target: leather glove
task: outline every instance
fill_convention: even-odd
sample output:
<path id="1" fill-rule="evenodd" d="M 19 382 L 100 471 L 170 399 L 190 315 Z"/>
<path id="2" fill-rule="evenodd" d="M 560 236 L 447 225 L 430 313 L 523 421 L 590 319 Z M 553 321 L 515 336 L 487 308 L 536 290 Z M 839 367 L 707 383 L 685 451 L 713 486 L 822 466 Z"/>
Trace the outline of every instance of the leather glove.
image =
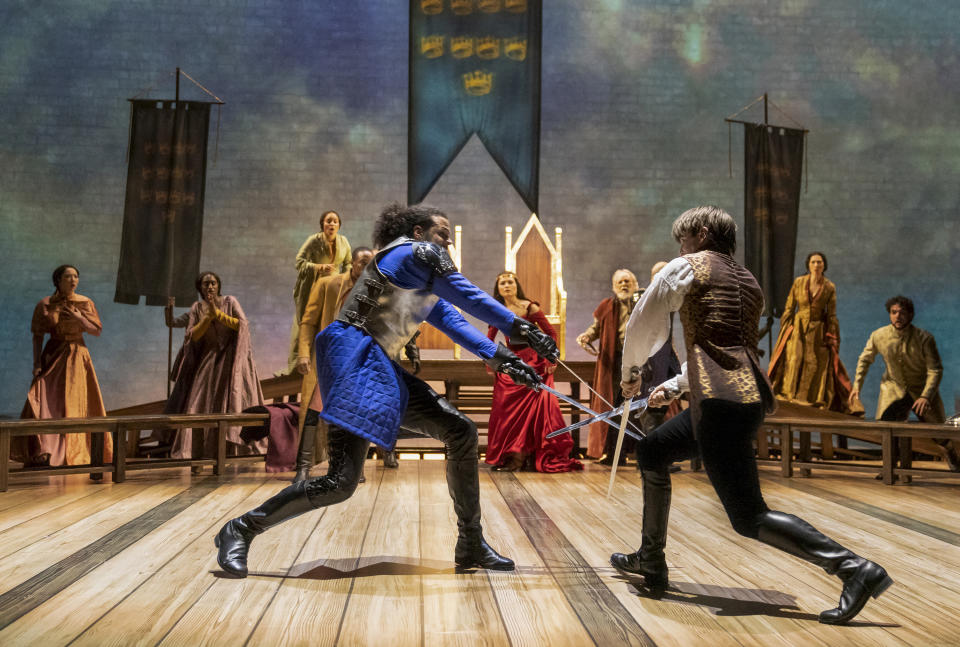
<path id="1" fill-rule="evenodd" d="M 420 334 L 419 329 L 404 346 L 404 350 L 406 357 L 413 365 L 413 375 L 417 375 L 421 371 L 422 365 L 420 355 L 420 350 L 416 342 Z"/>
<path id="2" fill-rule="evenodd" d="M 542 358 L 555 363 L 559 355 L 559 351 L 554 340 L 535 325 L 519 317 L 515 317 L 510 333 L 511 343 L 515 345 L 526 343 Z"/>
<path id="3" fill-rule="evenodd" d="M 535 390 L 539 390 L 539 386 L 543 381 L 533 368 L 524 362 L 504 345 L 500 343 L 494 356 L 484 361 L 490 368 L 511 378 L 516 384 L 527 386 Z"/>

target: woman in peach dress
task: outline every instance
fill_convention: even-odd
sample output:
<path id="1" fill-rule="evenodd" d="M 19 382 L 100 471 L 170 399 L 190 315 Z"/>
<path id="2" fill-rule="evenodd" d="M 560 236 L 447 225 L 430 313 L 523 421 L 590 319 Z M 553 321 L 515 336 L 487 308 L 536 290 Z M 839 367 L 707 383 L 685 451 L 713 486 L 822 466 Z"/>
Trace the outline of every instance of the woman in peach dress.
<path id="1" fill-rule="evenodd" d="M 62 265 L 53 272 L 54 294 L 41 300 L 34 310 L 31 327 L 33 335 L 33 379 L 21 417 L 38 419 L 95 417 L 106 415 L 99 385 L 90 355 L 83 338 L 84 334 L 99 336 L 103 328 L 93 300 L 76 293 L 80 272 L 72 265 Z M 91 434 L 82 433 L 44 434 L 29 438 L 19 453 L 30 464 L 73 465 L 90 463 Z M 105 434 L 104 461 L 112 460 L 112 438 Z M 43 344 L 46 334 L 50 339 Z"/>

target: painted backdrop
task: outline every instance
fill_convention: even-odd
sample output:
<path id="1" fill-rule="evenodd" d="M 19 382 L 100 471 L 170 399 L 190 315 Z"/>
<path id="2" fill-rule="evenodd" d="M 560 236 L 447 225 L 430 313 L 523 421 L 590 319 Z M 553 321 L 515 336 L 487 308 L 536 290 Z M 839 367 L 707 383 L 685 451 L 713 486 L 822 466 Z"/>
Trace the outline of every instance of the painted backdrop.
<path id="1" fill-rule="evenodd" d="M 801 196 L 798 257 L 815 248 L 829 255 L 829 277 L 838 285 L 842 357 L 851 371 L 869 331 L 886 323 L 883 300 L 901 291 L 917 302 L 917 324 L 936 334 L 947 372 L 941 389 L 950 414 L 960 393 L 960 299 L 952 278 L 960 274 L 957 227 L 960 162 L 959 4 L 901 0 L 666 1 L 553 0 L 544 7 L 541 211 L 546 227 L 563 226 L 571 339 L 588 325 L 593 308 L 608 293 L 611 271 L 624 265 L 644 277 L 652 263 L 676 254 L 667 226 L 682 209 L 704 202 L 718 203 L 743 219 L 742 132 L 733 131 L 734 177 L 728 178 L 726 116 L 764 92 L 809 128 L 809 190 Z M 80 292 L 95 299 L 103 320 L 103 337 L 88 340 L 109 409 L 163 397 L 167 337 L 160 308 L 112 304 L 121 233 L 130 96 L 172 97 L 174 67 L 178 65 L 225 100 L 216 163 L 211 139 L 201 266 L 217 271 L 250 317 L 256 358 L 262 377 L 284 365 L 295 275 L 294 255 L 325 209 L 338 209 L 351 244 L 369 244 L 372 220 L 385 203 L 403 199 L 406 190 L 407 10 L 405 1 L 321 2 L 278 0 L 170 0 L 160 3 L 99 0 L 8 0 L 0 5 L 0 284 L 1 415 L 18 415 L 31 377 L 30 315 L 36 301 L 52 291 L 50 272 L 65 261 L 81 268 Z M 529 214 L 496 166 L 474 140 L 427 197 L 465 227 L 464 271 L 487 289 L 502 266 L 503 225 L 521 226 Z M 881 370 L 875 366 L 864 394 L 871 413 Z M 206 97 L 184 82 L 184 98 Z"/>

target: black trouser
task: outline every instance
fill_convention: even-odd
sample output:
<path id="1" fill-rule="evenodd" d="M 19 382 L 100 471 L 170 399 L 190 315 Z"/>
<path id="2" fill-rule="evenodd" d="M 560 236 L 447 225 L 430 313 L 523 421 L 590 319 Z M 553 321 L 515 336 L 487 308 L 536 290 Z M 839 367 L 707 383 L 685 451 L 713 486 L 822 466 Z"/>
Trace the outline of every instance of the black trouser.
<path id="1" fill-rule="evenodd" d="M 797 517 L 770 510 L 763 500 L 752 442 L 764 416 L 763 404 L 742 404 L 715 399 L 701 401 L 701 418 L 695 435 L 689 409 L 669 420 L 638 443 L 640 465 L 643 475 L 645 510 L 641 557 L 661 555 L 666 538 L 671 485 L 668 465 L 675 461 L 699 457 L 733 527 L 737 532 L 819 565 L 829 573 L 846 578 L 865 561 Z M 658 509 L 646 510 L 651 503 Z"/>
<path id="2" fill-rule="evenodd" d="M 694 435 L 690 409 L 685 410 L 664 423 L 636 444 L 640 469 L 667 473 L 670 463 L 700 457 L 706 472 L 725 509 L 733 527 L 739 533 L 756 539 L 756 517 L 767 509 L 760 490 L 753 441 L 764 414 L 762 404 L 745 405 L 717 399 L 708 399 L 701 402 L 701 420 L 697 435 Z"/>
<path id="3" fill-rule="evenodd" d="M 432 437 L 444 443 L 447 462 L 446 469 L 448 488 L 453 500 L 461 534 L 480 533 L 480 519 L 478 463 L 478 441 L 476 425 L 424 382 L 404 372 L 402 376 L 409 392 L 408 406 L 401 424 L 401 431 Z M 307 481 L 306 494 L 312 507 L 316 508 L 341 502 L 350 497 L 356 489 L 367 453 L 369 441 L 353 434 L 334 424 L 329 424 L 330 459 L 328 473 L 324 476 Z"/>

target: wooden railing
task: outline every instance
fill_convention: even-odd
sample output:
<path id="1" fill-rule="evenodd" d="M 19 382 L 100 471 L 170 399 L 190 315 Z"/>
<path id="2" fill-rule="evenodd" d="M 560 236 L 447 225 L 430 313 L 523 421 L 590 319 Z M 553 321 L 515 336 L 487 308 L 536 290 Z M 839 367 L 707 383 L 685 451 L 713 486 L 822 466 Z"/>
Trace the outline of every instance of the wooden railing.
<path id="1" fill-rule="evenodd" d="M 92 418 L 82 418 L 0 421 L 0 491 L 7 491 L 9 476 L 27 474 L 63 475 L 67 474 L 88 473 L 95 478 L 102 478 L 103 473 L 112 473 L 114 482 L 124 482 L 128 470 L 189 466 L 195 468 L 212 464 L 214 475 L 222 475 L 225 464 L 263 460 L 263 455 L 226 457 L 226 436 L 229 426 L 262 425 L 268 418 L 268 414 L 221 413 L 217 414 L 185 414 L 165 415 L 161 414 L 108 416 Z M 66 434 L 71 433 L 91 433 L 91 463 L 87 465 L 49 466 L 27 466 L 10 470 L 10 451 L 12 438 L 42 434 Z M 135 444 L 141 430 L 152 429 L 187 428 L 217 428 L 217 456 L 186 459 L 128 459 L 128 449 L 131 443 Z M 104 434 L 111 434 L 113 441 L 113 461 L 107 465 L 103 463 Z"/>
<path id="2" fill-rule="evenodd" d="M 815 420 L 807 418 L 776 417 L 765 419 L 758 436 L 759 463 L 780 464 L 782 476 L 791 477 L 794 469 L 799 469 L 802 476 L 809 476 L 812 469 L 865 472 L 879 474 L 886 485 L 894 484 L 895 476 L 901 478 L 902 482 L 909 482 L 912 476 L 960 477 L 960 472 L 953 472 L 947 469 L 925 468 L 915 468 L 912 464 L 912 438 L 919 438 L 960 440 L 960 428 L 937 424 L 854 420 Z M 827 460 L 813 461 L 811 433 L 843 435 L 871 441 L 880 445 L 881 465 L 870 465 L 857 461 L 839 461 Z M 780 456 L 778 460 L 769 459 L 770 442 L 768 436 L 772 432 L 779 446 Z M 798 440 L 797 458 L 794 459 L 794 439 Z"/>

